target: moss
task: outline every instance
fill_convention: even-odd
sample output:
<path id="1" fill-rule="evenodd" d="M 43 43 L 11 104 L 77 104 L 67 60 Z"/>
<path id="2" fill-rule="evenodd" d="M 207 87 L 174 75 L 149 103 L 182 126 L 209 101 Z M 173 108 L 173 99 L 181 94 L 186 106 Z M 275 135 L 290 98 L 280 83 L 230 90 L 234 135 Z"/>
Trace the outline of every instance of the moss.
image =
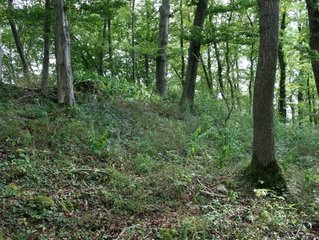
<path id="1" fill-rule="evenodd" d="M 252 183 L 255 188 L 259 188 L 270 189 L 275 191 L 279 193 L 283 193 L 288 191 L 287 184 L 284 174 L 283 170 L 277 161 L 273 161 L 266 166 L 263 166 L 252 162 L 248 167 L 245 172 L 245 175 L 246 179 Z"/>
<path id="2" fill-rule="evenodd" d="M 37 209 L 39 210 L 50 209 L 54 207 L 55 205 L 55 203 L 52 198 L 46 196 L 40 195 L 36 196 L 33 200 L 34 204 L 35 204 Z"/>

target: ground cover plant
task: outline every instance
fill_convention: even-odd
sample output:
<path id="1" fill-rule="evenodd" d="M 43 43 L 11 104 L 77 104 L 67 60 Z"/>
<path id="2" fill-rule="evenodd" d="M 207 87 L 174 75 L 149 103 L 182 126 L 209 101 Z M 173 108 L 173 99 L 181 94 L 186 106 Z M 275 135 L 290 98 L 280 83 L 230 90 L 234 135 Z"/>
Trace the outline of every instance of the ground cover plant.
<path id="1" fill-rule="evenodd" d="M 77 107 L 69 108 L 58 105 L 55 101 L 36 92 L 1 85 L 1 114 L 0 118 L 1 142 L 0 182 L 1 186 L 1 239 L 8 239 L 155 239 L 260 239 L 266 236 L 271 239 L 313 239 L 318 236 L 318 153 L 318 129 L 310 125 L 285 125 L 277 122 L 277 155 L 287 175 L 290 194 L 280 196 L 268 189 L 253 189 L 243 177 L 245 167 L 249 164 L 251 148 L 251 121 L 246 110 L 234 111 L 226 126 L 222 114 L 215 115 L 216 109 L 223 108 L 206 99 L 203 111 L 195 115 L 182 115 L 176 109 L 176 104 L 168 99 L 164 102 L 156 98 L 135 100 L 131 98 L 107 97 L 100 95 L 95 103 L 86 100 L 88 96 L 79 93 Z"/>

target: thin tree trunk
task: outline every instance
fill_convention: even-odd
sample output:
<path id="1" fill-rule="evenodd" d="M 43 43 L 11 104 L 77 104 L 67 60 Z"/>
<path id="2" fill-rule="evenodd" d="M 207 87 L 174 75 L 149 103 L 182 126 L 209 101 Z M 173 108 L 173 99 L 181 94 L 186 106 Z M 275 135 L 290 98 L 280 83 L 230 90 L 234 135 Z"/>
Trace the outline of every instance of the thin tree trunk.
<path id="1" fill-rule="evenodd" d="M 279 191 L 286 190 L 286 183 L 284 179 L 280 168 L 275 158 L 274 124 L 273 102 L 274 96 L 274 88 L 276 76 L 276 69 L 278 50 L 279 11 L 279 0 L 270 0 L 266 1 L 262 0 L 258 0 L 260 18 L 259 22 L 260 30 L 260 49 L 254 90 L 253 115 L 254 130 L 253 137 L 253 147 L 252 162 L 250 167 L 251 177 L 255 184 L 264 186 L 266 188 L 271 188 Z M 262 184 L 258 182 L 262 180 Z"/>
<path id="2" fill-rule="evenodd" d="M 103 27 L 102 40 L 100 52 L 99 59 L 98 71 L 100 76 L 103 76 L 104 74 L 104 69 L 103 65 L 105 52 L 104 51 L 105 44 L 107 32 L 107 17 L 105 14 L 103 21 Z"/>
<path id="3" fill-rule="evenodd" d="M 211 47 L 209 44 L 207 51 L 207 59 L 208 57 L 207 62 L 208 74 L 211 85 L 212 93 L 214 89 L 213 88 L 213 83 L 212 70 L 211 55 Z"/>
<path id="4" fill-rule="evenodd" d="M 200 57 L 200 48 L 201 44 L 200 40 L 198 36 L 200 34 L 203 27 L 207 9 L 208 5 L 208 0 L 198 0 L 193 27 L 194 25 L 194 30 L 192 34 L 192 39 L 190 43 L 188 55 L 188 61 L 186 73 L 185 83 L 183 88 L 183 92 L 181 100 L 181 107 L 183 111 L 188 109 L 192 112 L 194 112 L 194 108 L 195 86 L 198 67 L 198 61 Z"/>
<path id="5" fill-rule="evenodd" d="M 228 109 L 229 111 L 230 109 L 227 98 L 226 98 L 224 85 L 223 81 L 222 70 L 222 65 L 220 57 L 220 55 L 217 43 L 214 41 L 213 43 L 215 55 L 217 63 L 217 77 L 220 90 L 220 91 L 222 98 L 225 102 Z"/>
<path id="6" fill-rule="evenodd" d="M 281 29 L 280 36 L 278 54 L 280 69 L 280 74 L 279 93 L 279 113 L 281 117 L 281 119 L 285 122 L 287 117 L 286 102 L 286 62 L 283 47 L 284 36 L 284 32 L 286 27 L 286 11 L 284 11 L 282 17 L 280 31 Z"/>
<path id="7" fill-rule="evenodd" d="M 132 49 L 131 53 L 132 65 L 132 82 L 135 83 L 136 83 L 136 65 L 135 48 L 135 24 L 136 20 L 135 9 L 135 0 L 132 0 L 132 11 L 131 28 L 131 39 Z"/>
<path id="8" fill-rule="evenodd" d="M 3 63 L 3 53 L 4 53 L 2 48 L 1 33 L 0 31 L 0 83 L 4 82 L 3 81 L 2 75 Z"/>
<path id="9" fill-rule="evenodd" d="M 317 0 L 306 0 L 306 4 L 307 6 L 309 23 L 310 39 L 309 44 L 311 49 L 317 53 L 318 55 L 319 51 L 319 4 Z M 319 60 L 316 56 L 316 58 L 313 58 L 311 62 L 317 90 L 318 97 L 319 95 Z"/>
<path id="10" fill-rule="evenodd" d="M 112 36 L 111 23 L 111 18 L 109 17 L 107 22 L 108 30 L 108 50 L 109 60 L 109 64 L 111 75 L 111 77 L 114 77 L 114 73 L 113 56 Z"/>
<path id="11" fill-rule="evenodd" d="M 74 106 L 75 102 L 73 87 L 73 77 L 71 64 L 70 41 L 70 37 L 69 28 L 66 11 L 66 6 L 64 0 L 56 0 L 56 7 L 55 5 L 56 11 L 56 62 L 57 78 L 58 100 L 59 103 L 66 104 L 70 106 Z"/>
<path id="12" fill-rule="evenodd" d="M 19 54 L 23 68 L 24 77 L 25 77 L 27 81 L 30 81 L 30 71 L 29 64 L 27 60 L 26 56 L 24 52 L 23 46 L 18 33 L 15 22 L 12 15 L 13 13 L 13 0 L 8 0 L 9 12 L 10 12 L 9 17 L 9 22 L 12 32 L 15 42 L 17 50 Z"/>
<path id="13" fill-rule="evenodd" d="M 159 10 L 160 14 L 159 32 L 159 36 L 158 49 L 156 61 L 156 87 L 157 91 L 160 96 L 164 96 L 166 94 L 167 88 L 167 55 L 168 33 L 169 18 L 170 10 L 170 0 L 162 0 L 162 5 Z"/>
<path id="14" fill-rule="evenodd" d="M 308 112 L 309 118 L 310 123 L 313 123 L 313 113 L 312 115 L 313 111 L 312 104 L 312 99 L 310 83 L 310 79 L 308 77 L 306 82 L 307 88 L 307 94 L 308 106 L 309 114 Z"/>
<path id="15" fill-rule="evenodd" d="M 185 72 L 185 63 L 184 46 L 184 19 L 183 4 L 183 0 L 180 0 L 180 6 L 179 4 L 180 12 L 180 42 L 181 60 L 181 81 L 184 86 Z"/>
<path id="16" fill-rule="evenodd" d="M 252 90 L 254 82 L 254 50 L 255 44 L 253 43 L 251 44 L 250 59 L 250 76 L 248 89 L 249 93 L 250 104 L 252 104 L 252 100 L 253 94 Z M 247 17 L 250 23 L 251 28 L 253 29 L 254 25 L 253 21 L 252 20 L 248 14 L 247 13 Z"/>
<path id="17" fill-rule="evenodd" d="M 229 85 L 231 94 L 232 104 L 233 105 L 235 99 L 234 94 L 234 86 L 231 78 L 230 73 L 231 70 L 229 53 L 230 53 L 229 41 L 227 38 L 226 43 L 226 50 L 225 54 L 226 64 L 226 75 L 227 81 Z M 228 19 L 228 24 L 229 26 L 232 18 L 232 13 L 230 13 L 230 15 Z"/>
<path id="18" fill-rule="evenodd" d="M 50 42 L 51 22 L 51 9 L 50 11 L 51 4 L 51 0 L 46 0 L 45 3 L 45 9 L 44 28 L 44 33 L 43 37 L 44 41 L 43 50 L 43 59 L 42 78 L 42 89 L 43 93 L 47 93 L 49 84 L 49 70 L 50 50 Z"/>

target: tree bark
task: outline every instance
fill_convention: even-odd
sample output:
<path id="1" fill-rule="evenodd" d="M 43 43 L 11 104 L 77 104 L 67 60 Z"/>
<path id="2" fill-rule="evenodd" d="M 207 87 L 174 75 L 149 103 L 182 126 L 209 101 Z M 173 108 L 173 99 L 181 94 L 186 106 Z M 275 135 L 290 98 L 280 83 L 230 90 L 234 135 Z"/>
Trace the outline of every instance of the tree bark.
<path id="1" fill-rule="evenodd" d="M 203 27 L 206 14 L 208 5 L 208 0 L 198 0 L 193 26 L 194 26 L 194 30 L 192 34 L 192 39 L 190 43 L 188 54 L 188 60 L 186 73 L 185 82 L 183 88 L 183 92 L 180 104 L 183 112 L 189 108 L 190 112 L 194 112 L 194 108 L 195 86 L 198 67 L 198 62 L 200 58 L 200 53 L 201 39 L 200 35 Z"/>
<path id="2" fill-rule="evenodd" d="M 2 48 L 1 33 L 0 31 L 0 83 L 4 82 L 3 81 L 2 75 L 3 63 L 3 53 L 4 53 Z"/>
<path id="3" fill-rule="evenodd" d="M 179 4 L 180 12 L 180 42 L 181 60 L 181 80 L 182 84 L 184 84 L 185 74 L 185 63 L 184 46 L 184 19 L 183 4 L 183 0 L 180 0 L 180 6 Z"/>
<path id="4" fill-rule="evenodd" d="M 73 86 L 73 77 L 71 64 L 70 41 L 70 37 L 69 28 L 66 11 L 66 6 L 64 0 L 56 0 L 56 7 L 55 5 L 56 13 L 56 60 L 57 80 L 58 98 L 58 102 L 64 104 L 71 106 L 75 105 L 75 102 Z"/>
<path id="5" fill-rule="evenodd" d="M 99 61 L 98 71 L 100 76 L 103 76 L 104 74 L 104 70 L 103 66 L 104 58 L 105 53 L 104 52 L 105 43 L 107 32 L 107 16 L 104 16 L 103 23 L 103 25 L 102 40 L 100 52 Z"/>
<path id="6" fill-rule="evenodd" d="M 29 64 L 27 60 L 19 34 L 14 20 L 12 15 L 13 13 L 13 0 L 8 0 L 9 12 L 9 22 L 12 32 L 17 50 L 19 54 L 21 61 L 23 69 L 24 76 L 27 81 L 31 80 L 30 79 L 30 71 Z"/>
<path id="7" fill-rule="evenodd" d="M 49 69 L 50 49 L 50 41 L 51 21 L 51 9 L 50 11 L 51 4 L 51 0 L 46 0 L 45 3 L 45 9 L 44 28 L 44 33 L 43 37 L 44 41 L 43 50 L 43 59 L 42 78 L 42 89 L 43 93 L 47 93 L 49 84 Z"/>
<path id="8" fill-rule="evenodd" d="M 135 0 L 132 0 L 132 11 L 131 28 L 131 39 L 132 49 L 131 53 L 132 65 L 132 82 L 135 83 L 136 83 L 136 66 L 135 49 L 135 24 L 136 20 L 135 11 Z"/>
<path id="9" fill-rule="evenodd" d="M 317 55 L 319 54 L 319 5 L 318 0 L 306 0 L 306 2 L 308 13 L 310 37 L 309 43 L 310 47 L 314 52 Z M 318 97 L 319 95 L 319 57 L 317 56 L 316 57 L 312 57 L 311 64 L 312 62 L 312 67 L 316 85 Z"/>
<path id="10" fill-rule="evenodd" d="M 162 5 L 159 10 L 160 14 L 159 32 L 159 36 L 158 49 L 156 61 L 156 85 L 157 93 L 161 96 L 162 96 L 166 95 L 167 87 L 167 56 L 168 34 L 169 21 L 170 7 L 170 0 L 162 0 Z"/>
<path id="11" fill-rule="evenodd" d="M 111 77 L 114 77 L 114 73 L 113 56 L 112 36 L 111 27 L 111 18 L 109 17 L 107 21 L 108 31 L 108 50 L 109 60 L 108 58 L 109 62 L 109 66 L 111 74 Z"/>
<path id="12" fill-rule="evenodd" d="M 284 11 L 282 17 L 280 31 L 281 29 L 280 34 L 279 47 L 278 54 L 280 69 L 280 73 L 279 94 L 279 102 L 278 100 L 279 108 L 279 113 L 281 117 L 281 120 L 285 122 L 287 117 L 286 102 L 286 62 L 283 47 L 284 33 L 286 26 L 286 11 Z"/>
<path id="13" fill-rule="evenodd" d="M 279 191 L 286 190 L 286 183 L 280 168 L 275 158 L 274 124 L 273 102 L 274 96 L 274 88 L 276 76 L 276 69 L 278 49 L 279 12 L 279 0 L 270 0 L 266 1 L 262 0 L 258 0 L 259 12 L 260 41 L 259 54 L 254 90 L 253 107 L 253 125 L 254 129 L 253 138 L 253 148 L 252 161 L 250 167 L 250 176 L 254 183 L 261 185 L 266 188 L 271 188 Z"/>

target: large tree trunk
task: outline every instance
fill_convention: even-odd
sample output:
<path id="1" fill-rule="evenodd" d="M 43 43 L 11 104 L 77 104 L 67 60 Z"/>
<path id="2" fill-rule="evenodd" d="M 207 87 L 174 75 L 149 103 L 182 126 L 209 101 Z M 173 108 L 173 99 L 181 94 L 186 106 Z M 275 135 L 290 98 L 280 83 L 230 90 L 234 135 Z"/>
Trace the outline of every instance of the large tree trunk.
<path id="1" fill-rule="evenodd" d="M 286 12 L 284 11 L 282 16 L 280 32 L 280 37 L 278 54 L 280 69 L 280 74 L 279 93 L 279 102 L 278 100 L 279 108 L 279 115 L 280 113 L 281 118 L 285 123 L 287 115 L 286 104 L 286 62 L 283 47 L 284 36 L 284 32 L 286 27 Z"/>
<path id="2" fill-rule="evenodd" d="M 56 0 L 56 7 L 55 5 L 56 11 L 56 60 L 57 80 L 58 98 L 58 102 L 72 106 L 76 103 L 75 102 L 73 87 L 73 77 L 71 64 L 70 41 L 69 25 L 67 20 L 66 7 L 64 0 Z"/>
<path id="3" fill-rule="evenodd" d="M 183 92 L 181 100 L 181 107 L 183 111 L 188 109 L 192 112 L 194 112 L 194 108 L 195 86 L 198 67 L 198 61 L 200 58 L 200 48 L 201 44 L 199 34 L 200 36 L 204 22 L 207 10 L 208 0 L 198 0 L 193 26 L 194 24 L 194 30 L 192 34 L 192 39 L 190 43 L 188 55 L 188 61 L 185 80 L 183 88 Z"/>
<path id="4" fill-rule="evenodd" d="M 317 53 L 315 54 L 319 54 L 319 5 L 318 0 L 306 0 L 307 8 L 308 12 L 309 26 L 310 36 L 310 40 L 309 44 L 311 49 Z M 319 95 L 319 58 L 317 57 L 316 57 L 312 59 L 312 67 L 316 84 L 317 91 L 318 97 Z"/>
<path id="5" fill-rule="evenodd" d="M 274 124 L 273 102 L 274 96 L 274 88 L 276 76 L 276 69 L 278 50 L 279 9 L 279 0 L 270 0 L 266 1 L 262 0 L 258 0 L 260 18 L 259 22 L 260 32 L 260 39 L 259 56 L 255 82 L 253 104 L 253 121 L 254 125 L 252 162 L 249 168 L 249 177 L 253 180 L 256 185 L 260 185 L 264 188 L 272 188 L 281 191 L 286 189 L 286 183 L 280 168 L 275 158 Z"/>
<path id="6" fill-rule="evenodd" d="M 166 94 L 167 88 L 167 55 L 168 33 L 169 20 L 170 8 L 170 0 L 162 0 L 162 5 L 159 10 L 160 14 L 159 32 L 159 36 L 158 49 L 156 61 L 156 87 L 157 91 L 160 96 L 164 96 Z"/>
<path id="7" fill-rule="evenodd" d="M 42 91 L 47 94 L 49 83 L 49 69 L 50 49 L 50 39 L 51 19 L 51 9 L 50 11 L 51 4 L 51 0 L 46 0 L 45 3 L 45 9 L 44 28 L 44 33 L 43 37 L 44 41 L 43 50 L 43 59 L 42 78 Z"/>
<path id="8" fill-rule="evenodd" d="M 21 42 L 15 22 L 12 15 L 13 13 L 13 0 L 8 0 L 9 12 L 10 12 L 9 17 L 9 22 L 12 32 L 16 46 L 18 52 L 20 57 L 23 69 L 24 76 L 29 82 L 30 78 L 30 70 L 28 62 L 26 56 L 24 52 L 23 46 Z"/>

